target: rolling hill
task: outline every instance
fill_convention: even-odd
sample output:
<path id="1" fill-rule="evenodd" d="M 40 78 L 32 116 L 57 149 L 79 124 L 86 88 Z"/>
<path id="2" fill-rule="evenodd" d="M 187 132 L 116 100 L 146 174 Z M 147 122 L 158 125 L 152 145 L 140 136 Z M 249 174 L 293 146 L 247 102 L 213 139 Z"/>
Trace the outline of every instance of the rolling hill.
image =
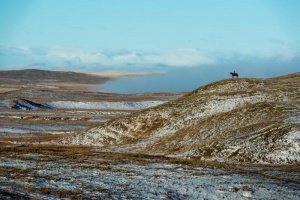
<path id="1" fill-rule="evenodd" d="M 206 85 L 190 93 L 161 105 L 137 112 L 124 117 L 112 120 L 83 132 L 64 138 L 58 142 L 69 145 L 87 145 L 96 146 L 115 151 L 130 152 L 148 154 L 187 157 L 197 157 L 202 160 L 211 161 L 246 163 L 294 164 L 300 162 L 300 106 L 299 102 L 300 86 L 300 73 L 268 79 L 251 79 L 247 78 L 223 80 Z"/>

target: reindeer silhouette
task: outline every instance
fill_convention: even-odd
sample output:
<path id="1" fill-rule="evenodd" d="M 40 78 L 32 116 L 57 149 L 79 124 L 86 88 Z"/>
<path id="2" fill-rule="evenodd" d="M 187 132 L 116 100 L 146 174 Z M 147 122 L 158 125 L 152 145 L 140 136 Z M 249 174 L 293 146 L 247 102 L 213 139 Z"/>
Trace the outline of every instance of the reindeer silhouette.
<path id="1" fill-rule="evenodd" d="M 235 69 L 232 73 L 231 71 L 230 73 L 233 79 L 234 77 L 238 78 L 238 74 L 239 73 L 235 72 Z"/>

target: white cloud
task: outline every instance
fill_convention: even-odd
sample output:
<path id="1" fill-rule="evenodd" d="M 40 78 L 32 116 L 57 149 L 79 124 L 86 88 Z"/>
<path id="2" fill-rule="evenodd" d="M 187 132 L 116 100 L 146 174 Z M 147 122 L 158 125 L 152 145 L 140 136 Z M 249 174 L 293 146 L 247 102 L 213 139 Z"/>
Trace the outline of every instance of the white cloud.
<path id="1" fill-rule="evenodd" d="M 99 51 L 100 52 L 94 51 L 87 51 L 79 49 L 72 49 L 58 48 L 54 48 L 48 50 L 45 56 L 47 60 L 51 61 L 51 60 L 64 62 L 65 61 L 79 61 L 86 64 L 95 63 L 105 64 L 109 62 L 107 56 L 106 56 Z"/>
<path id="2" fill-rule="evenodd" d="M 246 60 L 252 59 L 257 60 L 267 60 L 288 61 L 293 59 L 299 57 L 299 46 L 298 48 L 296 47 L 292 44 L 282 41 L 277 41 L 271 40 L 268 44 L 260 48 L 252 49 L 234 50 L 222 51 L 217 54 L 219 58 L 224 59 L 230 60 L 234 60 L 237 56 L 241 61 L 241 59 Z"/>
<path id="3" fill-rule="evenodd" d="M 265 49 L 260 52 L 257 53 L 257 57 L 258 56 L 262 58 L 276 58 L 282 60 L 290 60 L 296 57 L 297 55 L 295 50 L 287 46 L 280 46 L 282 47 L 275 48 L 271 50 L 272 49 Z"/>
<path id="4" fill-rule="evenodd" d="M 0 52 L 5 55 L 27 55 L 27 56 L 31 54 L 32 54 L 31 48 L 27 46 L 23 46 L 21 45 L 19 46 L 0 46 Z"/>
<path id="5" fill-rule="evenodd" d="M 258 59 L 256 60 L 278 59 L 283 61 L 292 59 L 298 56 L 297 51 L 286 44 L 280 44 L 273 46 L 275 48 L 266 48 L 251 52 L 243 51 L 244 52 L 230 51 L 225 51 L 217 53 L 205 53 L 197 49 L 191 48 L 186 48 L 176 49 L 164 52 L 157 53 L 149 53 L 132 51 L 114 52 L 106 52 L 98 50 L 89 50 L 57 47 L 51 48 L 33 48 L 26 46 L 0 46 L 0 52 L 8 61 L 11 55 L 11 63 L 10 61 L 11 66 L 21 63 L 25 65 L 32 65 L 38 63 L 43 63 L 44 66 L 57 67 L 63 67 L 72 69 L 85 67 L 87 69 L 100 69 L 103 67 L 117 68 L 126 70 L 129 65 L 138 67 L 142 69 L 143 67 L 148 68 L 152 66 L 186 67 L 197 67 L 205 65 L 219 64 L 225 60 L 237 61 L 244 60 L 249 60 Z M 0 66 L 4 67 L 4 64 L 0 62 Z M 20 59 L 17 63 L 16 59 Z"/>
<path id="6" fill-rule="evenodd" d="M 113 56 L 112 57 L 112 63 L 119 64 L 136 64 L 141 62 L 141 56 L 133 52 L 128 52 L 130 53 L 117 54 Z"/>
<path id="7" fill-rule="evenodd" d="M 203 53 L 196 49 L 175 49 L 177 50 L 170 51 L 163 54 L 151 55 L 145 55 L 144 59 L 149 62 L 151 63 L 152 62 L 157 64 L 161 64 L 170 66 L 181 67 L 187 67 L 198 66 L 207 64 L 211 64 L 215 63 L 215 60 L 211 57 Z"/>
<path id="8" fill-rule="evenodd" d="M 196 49 L 178 49 L 170 51 L 161 53 L 138 53 L 132 52 L 117 54 L 112 57 L 112 64 L 116 64 L 147 65 L 162 65 L 178 67 L 189 67 L 198 66 L 206 64 L 212 64 L 215 62 L 212 58 Z"/>
<path id="9" fill-rule="evenodd" d="M 105 54 L 100 51 L 90 51 L 79 49 L 53 48 L 46 50 L 46 53 L 42 55 L 37 54 L 35 59 L 39 59 L 45 61 L 57 63 L 69 62 L 85 64 L 97 64 L 100 66 L 112 66 L 117 65 L 121 66 L 132 65 L 138 65 L 142 66 L 145 65 L 149 66 L 154 65 L 163 65 L 179 67 L 186 67 L 199 66 L 205 64 L 211 64 L 215 62 L 212 58 L 196 49 L 178 49 L 166 52 L 160 53 L 148 53 L 124 52 L 120 53 L 118 52 L 113 54 L 109 53 Z"/>

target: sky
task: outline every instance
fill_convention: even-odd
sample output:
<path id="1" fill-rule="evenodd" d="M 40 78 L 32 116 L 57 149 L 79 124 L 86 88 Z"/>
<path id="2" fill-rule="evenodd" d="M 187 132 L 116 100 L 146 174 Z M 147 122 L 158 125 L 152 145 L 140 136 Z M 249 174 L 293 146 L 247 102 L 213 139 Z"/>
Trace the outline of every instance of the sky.
<path id="1" fill-rule="evenodd" d="M 67 70 L 88 72 L 113 70 L 139 72 L 157 72 L 187 74 L 187 79 L 195 73 L 207 74 L 206 79 L 210 80 L 228 76 L 228 71 L 234 69 L 240 72 L 245 76 L 254 76 L 263 77 L 300 71 L 300 0 L 166 0 L 38 0 L 0 0 L 0 70 L 34 68 L 56 70 Z"/>

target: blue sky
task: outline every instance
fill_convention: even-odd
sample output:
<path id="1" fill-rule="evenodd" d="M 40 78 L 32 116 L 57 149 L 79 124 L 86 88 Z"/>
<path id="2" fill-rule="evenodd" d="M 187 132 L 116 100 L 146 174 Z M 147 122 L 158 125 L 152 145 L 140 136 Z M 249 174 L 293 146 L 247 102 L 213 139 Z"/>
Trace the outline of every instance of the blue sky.
<path id="1" fill-rule="evenodd" d="M 0 69 L 12 69 L 35 68 L 61 70 L 90 71 L 118 70 L 125 71 L 147 71 L 151 72 L 160 71 L 170 72 L 182 69 L 200 73 L 209 69 L 224 72 L 234 68 L 243 72 L 248 76 L 256 74 L 262 76 L 299 71 L 300 57 L 300 1 L 295 0 L 169 0 L 44 0 L 0 0 Z"/>

